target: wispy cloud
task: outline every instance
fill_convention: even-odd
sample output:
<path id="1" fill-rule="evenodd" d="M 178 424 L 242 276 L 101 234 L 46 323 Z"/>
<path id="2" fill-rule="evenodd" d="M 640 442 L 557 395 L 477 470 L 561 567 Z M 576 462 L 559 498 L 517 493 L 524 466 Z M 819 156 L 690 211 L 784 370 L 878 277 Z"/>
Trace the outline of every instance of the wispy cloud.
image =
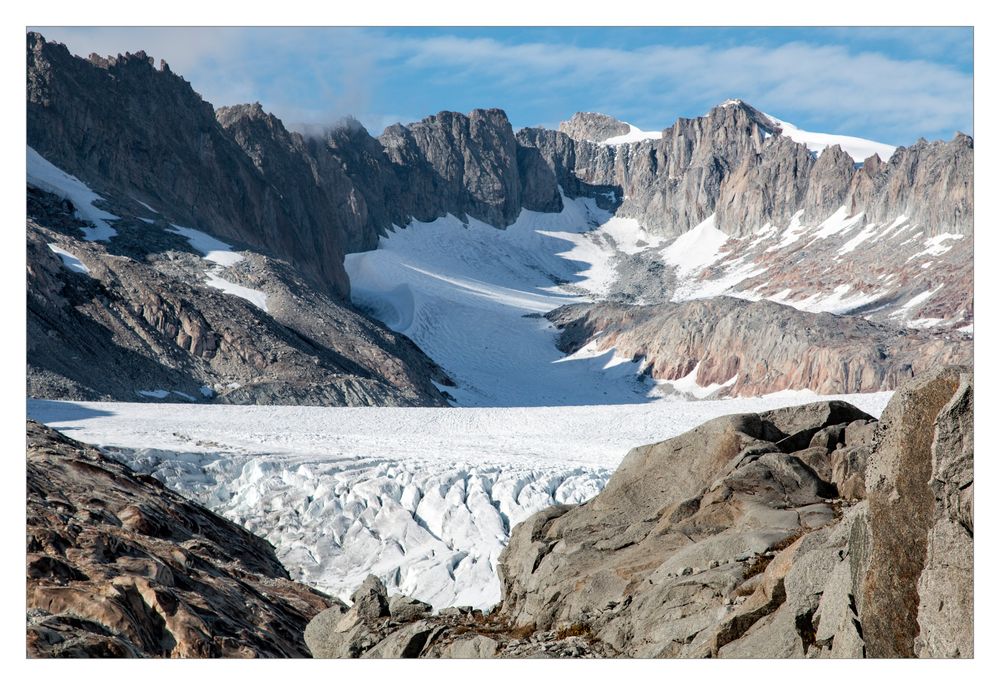
<path id="1" fill-rule="evenodd" d="M 74 51 L 108 53 L 141 49 L 164 58 L 210 101 L 218 105 L 258 99 L 288 122 L 321 124 L 351 113 L 376 127 L 399 111 L 423 115 L 450 107 L 501 106 L 521 125 L 563 119 L 579 109 L 603 110 L 647 128 L 668 126 L 676 116 L 696 116 L 726 98 L 740 97 L 762 109 L 806 127 L 872 137 L 891 143 L 907 143 L 919 136 L 950 135 L 956 128 L 972 133 L 972 75 L 960 66 L 967 52 L 971 63 L 969 32 L 931 29 L 827 29 L 817 41 L 733 43 L 731 35 L 724 44 L 648 44 L 633 48 L 475 36 L 458 29 L 451 35 L 414 29 L 403 33 L 377 29 L 107 29 L 44 29 L 46 36 L 66 42 Z M 888 49 L 904 42 L 908 49 Z"/>
<path id="2" fill-rule="evenodd" d="M 455 85 L 472 76 L 489 77 L 509 87 L 516 85 L 531 95 L 544 96 L 567 85 L 583 81 L 599 85 L 600 99 L 606 103 L 632 103 L 629 108 L 647 118 L 660 116 L 664 126 L 670 123 L 671 103 L 691 100 L 691 90 L 698 93 L 697 99 L 709 105 L 734 96 L 779 113 L 790 110 L 828 119 L 844 121 L 847 126 L 879 126 L 886 130 L 942 130 L 950 126 L 971 130 L 972 77 L 954 68 L 922 59 L 900 60 L 873 52 L 854 53 L 842 46 L 790 43 L 776 47 L 743 46 L 716 50 L 709 46 L 649 47 L 632 50 L 563 46 L 557 49 L 541 44 L 507 45 L 493 39 L 465 39 L 450 37 L 406 42 L 407 64 L 451 73 Z"/>

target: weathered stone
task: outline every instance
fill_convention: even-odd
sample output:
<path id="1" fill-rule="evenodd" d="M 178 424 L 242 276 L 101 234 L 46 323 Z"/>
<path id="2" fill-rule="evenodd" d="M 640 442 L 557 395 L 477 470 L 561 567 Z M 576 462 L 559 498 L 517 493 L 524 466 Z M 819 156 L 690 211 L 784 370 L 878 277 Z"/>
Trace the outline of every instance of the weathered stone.
<path id="1" fill-rule="evenodd" d="M 884 324 L 857 317 L 840 317 L 825 313 L 813 313 L 765 300 L 753 302 L 729 297 L 639 305 L 602 303 L 563 306 L 546 315 L 560 330 L 559 349 L 570 354 L 591 343 L 601 350 L 615 349 L 615 353 L 626 358 L 645 359 L 649 376 L 664 382 L 684 378 L 697 368 L 694 380 L 701 386 L 721 385 L 718 395 L 755 396 L 790 389 L 808 389 L 824 394 L 893 390 L 915 374 L 951 363 L 966 363 L 971 360 L 972 340 L 945 340 L 933 332 L 911 329 L 901 332 L 896 324 Z M 842 439 L 839 424 L 873 419 L 859 412 L 842 415 L 828 426 L 835 442 L 822 445 L 831 449 Z M 795 436 L 796 431 L 782 429 L 790 437 L 781 451 L 792 452 L 809 447 L 817 431 Z M 851 430 L 851 440 L 859 440 L 859 427 Z"/>
<path id="2" fill-rule="evenodd" d="M 919 602 L 917 619 L 920 630 L 915 647 L 917 656 L 934 658 L 949 657 L 973 657 L 973 621 L 974 613 L 973 590 L 973 449 L 973 383 L 971 374 L 961 374 L 958 390 L 937 416 L 932 453 L 931 489 L 934 495 L 934 526 L 929 530 L 926 562 L 918 584 Z"/>
<path id="3" fill-rule="evenodd" d="M 310 619 L 335 601 L 291 580 L 268 543 L 173 492 L 152 477 L 141 476 L 97 451 L 31 421 L 27 422 L 27 646 L 29 657 L 218 657 L 309 656 L 302 635 Z"/>
<path id="4" fill-rule="evenodd" d="M 397 595 L 393 595 L 388 602 L 389 611 L 393 620 L 404 622 L 414 621 L 427 615 L 432 611 L 431 605 L 407 596 Z"/>
<path id="5" fill-rule="evenodd" d="M 871 449 L 867 446 L 854 446 L 836 450 L 830 454 L 831 470 L 831 482 L 836 485 L 839 496 L 848 500 L 858 500 L 865 497 L 865 476 L 867 464 Z"/>
<path id="6" fill-rule="evenodd" d="M 438 629 L 431 621 L 417 621 L 393 632 L 369 650 L 363 654 L 363 658 L 415 658 L 419 657 L 427 645 L 430 638 Z"/>
<path id="7" fill-rule="evenodd" d="M 373 575 L 369 575 L 351 596 L 352 608 L 362 620 L 373 621 L 390 615 L 390 608 L 385 585 L 379 578 Z"/>
<path id="8" fill-rule="evenodd" d="M 933 473 L 932 458 L 937 417 L 955 395 L 961 383 L 963 372 L 960 367 L 947 367 L 932 374 L 917 378 L 896 392 L 882 416 L 876 436 L 876 446 L 868 462 L 866 486 L 869 511 L 870 545 L 864 567 L 859 604 L 867 657 L 914 657 L 914 640 L 918 635 L 919 579 L 927 561 L 928 535 L 935 522 L 935 497 L 930 485 Z"/>
<path id="9" fill-rule="evenodd" d="M 500 644 L 495 640 L 482 635 L 473 635 L 466 637 L 460 637 L 446 647 L 441 653 L 441 658 L 467 659 L 474 658 L 495 658 Z"/>

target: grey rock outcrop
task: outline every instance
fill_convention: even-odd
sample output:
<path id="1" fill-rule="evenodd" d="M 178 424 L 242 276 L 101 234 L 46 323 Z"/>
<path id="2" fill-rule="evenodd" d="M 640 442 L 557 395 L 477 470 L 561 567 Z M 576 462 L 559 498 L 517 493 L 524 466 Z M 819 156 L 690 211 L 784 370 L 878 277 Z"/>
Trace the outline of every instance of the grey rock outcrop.
<path id="1" fill-rule="evenodd" d="M 972 475 L 973 455 L 972 432 L 972 379 L 968 369 L 953 367 L 915 380 L 896 394 L 885 411 L 866 474 L 868 509 L 866 520 L 865 551 L 859 571 L 862 579 L 858 598 L 867 654 L 874 657 L 944 656 L 972 656 Z"/>
<path id="2" fill-rule="evenodd" d="M 902 215 L 927 228 L 929 236 L 949 232 L 972 235 L 972 138 L 961 133 L 949 141 L 920 142 L 898 150 L 886 164 L 873 157 L 859 168 L 837 145 L 826 149 L 817 157 L 804 146 L 781 134 L 781 125 L 744 102 L 732 101 L 712 109 L 703 118 L 679 119 L 657 140 L 610 146 L 593 142 L 591 116 L 578 115 L 555 131 L 525 129 L 517 134 L 521 145 L 537 148 L 569 195 L 581 194 L 577 185 L 612 187 L 623 201 L 617 214 L 638 219 L 643 226 L 667 236 L 681 235 L 715 212 L 717 227 L 733 236 L 745 236 L 767 223 L 784 227 L 795 212 L 802 209 L 807 221 L 820 221 L 845 204 L 853 215 L 864 213 L 866 222 L 887 223 Z"/>
<path id="3" fill-rule="evenodd" d="M 627 124 L 605 114 L 590 112 L 577 112 L 568 120 L 560 123 L 558 130 L 572 138 L 579 141 L 602 142 L 613 137 L 627 134 L 630 130 Z"/>
<path id="4" fill-rule="evenodd" d="M 880 324 L 857 317 L 815 314 L 765 300 L 754 302 L 728 297 L 643 306 L 606 304 L 566 306 L 546 315 L 560 330 L 559 349 L 571 354 L 593 340 L 601 351 L 613 348 L 619 357 L 645 360 L 645 372 L 655 379 L 668 381 L 684 378 L 697 368 L 696 381 L 701 387 L 727 383 L 718 393 L 732 396 L 765 394 L 787 389 L 809 389 L 822 394 L 884 391 L 893 389 L 915 375 L 947 364 L 972 362 L 972 340 Z"/>
<path id="5" fill-rule="evenodd" d="M 587 504 L 546 508 L 515 527 L 499 564 L 503 601 L 487 614 L 454 606 L 429 617 L 423 611 L 410 617 L 334 607 L 313 619 L 306 631 L 307 642 L 316 656 L 504 658 L 601 656 L 763 658 L 972 657 L 972 377 L 970 368 L 949 366 L 910 380 L 896 393 L 880 422 L 845 402 L 820 402 L 761 413 L 719 417 L 671 440 L 631 450 L 603 491 Z M 357 596 L 379 595 L 379 582 L 368 579 Z M 851 452 L 848 465 L 837 465 L 838 453 Z M 413 600 L 394 598 L 390 604 L 408 605 Z"/>
<path id="6" fill-rule="evenodd" d="M 185 239 L 157 224 L 118 220 L 118 234 L 109 245 L 82 240 L 71 208 L 53 196 L 30 188 L 27 233 L 27 389 L 29 396 L 58 399 L 145 401 L 308 404 L 333 405 L 446 405 L 432 381 L 451 382 L 412 342 L 347 307 L 310 283 L 291 265 L 255 253 L 243 252 L 244 260 L 222 272 L 232 282 L 266 293 L 267 310 L 205 284 L 207 264 Z M 56 245 L 79 258 L 90 269 L 87 275 L 68 270 L 48 245 Z"/>
<path id="7" fill-rule="evenodd" d="M 919 604 L 917 618 L 919 626 L 918 637 L 914 648 L 917 656 L 937 658 L 973 655 L 973 519 L 973 381 L 971 376 L 964 375 L 959 378 L 959 388 L 937 416 L 935 440 L 932 450 L 932 471 L 930 484 L 934 497 L 933 525 L 928 532 L 927 558 L 918 585 Z"/>
<path id="8" fill-rule="evenodd" d="M 72 440 L 35 422 L 27 421 L 27 552 L 26 556 L 27 652 L 30 657 L 299 657 L 310 655 L 302 638 L 307 622 L 330 604 L 329 598 L 291 579 L 267 542 L 174 493 L 152 477 L 139 475 L 95 449 Z"/>
<path id="9" fill-rule="evenodd" d="M 517 527 L 500 561 L 504 600 L 498 613 L 512 624 L 532 623 L 537 631 L 572 622 L 585 622 L 600 643 L 629 656 L 810 657 L 972 656 L 972 380 L 968 367 L 948 367 L 913 379 L 897 392 L 869 441 L 870 419 L 852 419 L 846 407 L 818 404 L 759 415 L 723 416 L 677 438 L 631 451 L 603 492 L 585 505 L 547 509 Z M 779 448 L 792 431 L 811 433 L 810 440 L 835 427 L 845 433 L 851 425 L 851 449 L 866 450 L 867 498 L 853 505 L 813 468 Z"/>

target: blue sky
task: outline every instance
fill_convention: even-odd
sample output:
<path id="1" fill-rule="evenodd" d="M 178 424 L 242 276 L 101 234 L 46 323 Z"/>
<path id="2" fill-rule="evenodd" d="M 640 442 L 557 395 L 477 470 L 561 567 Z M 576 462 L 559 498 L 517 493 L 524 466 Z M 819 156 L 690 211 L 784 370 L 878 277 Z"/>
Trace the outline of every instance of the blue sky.
<path id="1" fill-rule="evenodd" d="M 951 138 L 957 129 L 972 134 L 972 28 L 911 28 L 456 28 L 38 28 L 48 39 L 63 42 L 76 54 L 113 54 L 140 49 L 165 60 L 214 106 L 258 100 L 293 128 L 330 123 L 350 113 L 376 134 L 388 123 L 413 121 L 442 110 L 468 111 L 477 107 L 503 107 L 515 128 L 538 125 L 555 126 L 576 111 L 602 111 L 646 129 L 663 129 L 680 116 L 698 116 L 725 99 L 741 98 L 764 111 L 809 130 L 860 136 L 892 144 L 908 144 L 919 138 Z"/>

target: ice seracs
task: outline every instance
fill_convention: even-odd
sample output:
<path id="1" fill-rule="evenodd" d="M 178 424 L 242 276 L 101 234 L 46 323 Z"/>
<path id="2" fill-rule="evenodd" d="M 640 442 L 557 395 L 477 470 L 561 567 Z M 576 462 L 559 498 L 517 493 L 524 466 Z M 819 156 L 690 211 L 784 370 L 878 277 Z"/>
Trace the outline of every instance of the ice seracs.
<path id="1" fill-rule="evenodd" d="M 756 411 L 814 400 L 807 397 L 659 402 L 639 405 L 495 408 L 355 408 L 28 401 L 28 415 L 80 440 L 105 447 L 111 455 L 270 541 L 293 578 L 346 600 L 369 573 L 379 575 L 389 588 L 442 607 L 457 604 L 487 608 L 501 598 L 496 563 L 514 525 L 551 504 L 584 502 L 598 493 L 629 448 L 674 436 L 719 415 Z M 871 414 L 879 415 L 891 393 L 844 397 Z M 168 389 L 147 391 L 167 397 Z"/>

